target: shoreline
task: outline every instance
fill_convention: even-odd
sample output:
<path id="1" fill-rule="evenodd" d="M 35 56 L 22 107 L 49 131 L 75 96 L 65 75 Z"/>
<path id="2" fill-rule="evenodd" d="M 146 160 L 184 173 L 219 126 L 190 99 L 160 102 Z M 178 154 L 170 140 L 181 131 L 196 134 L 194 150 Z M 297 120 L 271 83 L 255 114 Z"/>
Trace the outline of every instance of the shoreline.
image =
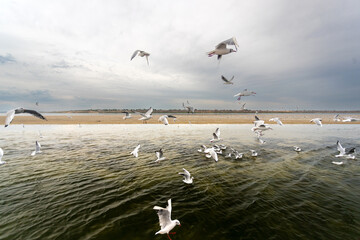
<path id="1" fill-rule="evenodd" d="M 124 114 L 105 114 L 73 115 L 75 114 L 67 115 L 44 115 L 47 119 L 47 121 L 42 120 L 32 116 L 26 115 L 22 115 L 16 116 L 11 124 L 44 124 L 48 125 L 55 124 L 143 124 L 142 120 L 138 120 L 141 116 L 137 114 L 134 114 L 131 119 L 123 119 Z M 236 124 L 252 124 L 254 120 L 254 113 L 247 114 L 192 114 L 176 114 L 177 119 L 174 122 L 170 117 L 169 124 Z M 268 124 L 277 124 L 274 122 L 270 122 L 269 119 L 275 117 L 280 117 L 280 119 L 284 125 L 289 124 L 315 124 L 310 122 L 311 119 L 316 118 L 322 118 L 322 124 L 360 124 L 360 121 L 356 122 L 337 122 L 333 121 L 333 115 L 321 113 L 317 114 L 312 113 L 306 114 L 301 114 L 297 113 L 293 114 L 261 114 L 260 112 L 257 116 Z M 157 120 L 163 114 L 154 114 L 152 119 L 147 121 L 148 124 L 163 124 Z M 0 123 L 5 123 L 5 116 L 0 116 Z M 360 114 L 355 114 L 351 117 L 360 118 Z"/>

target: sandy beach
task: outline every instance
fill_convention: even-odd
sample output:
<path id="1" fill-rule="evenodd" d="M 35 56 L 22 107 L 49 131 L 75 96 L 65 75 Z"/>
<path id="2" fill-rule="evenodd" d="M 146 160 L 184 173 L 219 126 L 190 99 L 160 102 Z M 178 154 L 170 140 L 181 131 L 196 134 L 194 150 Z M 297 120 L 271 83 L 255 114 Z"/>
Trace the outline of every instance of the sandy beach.
<path id="1" fill-rule="evenodd" d="M 32 116 L 20 115 L 15 117 L 11 124 L 87 124 L 142 124 L 142 121 L 138 120 L 141 116 L 135 115 L 130 119 L 123 120 L 124 114 L 107 114 L 71 115 L 71 117 L 66 115 L 48 115 L 44 114 L 48 121 L 41 120 Z M 254 120 L 254 113 L 245 113 L 243 114 L 174 114 L 177 118 L 175 122 L 171 119 L 169 119 L 169 124 L 215 124 L 251 124 Z M 314 118 L 322 118 L 323 124 L 359 124 L 360 122 L 334 122 L 333 119 L 334 114 L 326 114 L 322 113 L 316 114 L 312 113 L 306 114 L 275 114 L 258 114 L 259 118 L 270 124 L 275 124 L 277 123 L 267 121 L 273 117 L 279 117 L 284 124 L 314 124 L 309 121 Z M 156 114 L 146 123 L 151 124 L 162 124 L 157 119 L 163 114 Z M 5 116 L 0 116 L 0 122 L 5 122 Z M 360 115 L 350 115 L 353 117 L 360 118 Z"/>

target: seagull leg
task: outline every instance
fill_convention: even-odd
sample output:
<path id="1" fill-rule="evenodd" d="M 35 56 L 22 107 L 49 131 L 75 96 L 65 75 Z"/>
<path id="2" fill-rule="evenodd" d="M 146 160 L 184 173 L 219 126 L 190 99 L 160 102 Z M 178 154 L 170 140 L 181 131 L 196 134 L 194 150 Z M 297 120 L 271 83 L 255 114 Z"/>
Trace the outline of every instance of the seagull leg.
<path id="1" fill-rule="evenodd" d="M 171 232 L 168 234 L 176 234 L 176 232 Z"/>
<path id="2" fill-rule="evenodd" d="M 167 235 L 170 240 L 172 240 L 169 235 L 168 233 Z"/>

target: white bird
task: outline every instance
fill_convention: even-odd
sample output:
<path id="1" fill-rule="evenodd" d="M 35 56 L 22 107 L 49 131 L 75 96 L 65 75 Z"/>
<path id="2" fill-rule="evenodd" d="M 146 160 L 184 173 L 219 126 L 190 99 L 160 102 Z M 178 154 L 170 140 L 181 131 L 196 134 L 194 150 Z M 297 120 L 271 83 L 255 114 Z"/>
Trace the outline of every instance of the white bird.
<path id="1" fill-rule="evenodd" d="M 0 148 L 0 165 L 2 165 L 6 163 L 6 162 L 2 160 L 2 158 L 4 154 L 3 150 L 4 149 Z"/>
<path id="2" fill-rule="evenodd" d="M 40 151 L 41 147 L 41 146 L 39 142 L 37 141 L 36 140 L 35 147 L 35 152 L 34 150 L 31 154 L 31 156 L 35 156 L 37 153 L 41 153 L 41 149 Z"/>
<path id="3" fill-rule="evenodd" d="M 255 126 L 256 128 L 256 126 L 265 124 L 264 120 L 260 120 L 259 117 L 258 118 L 255 114 L 255 121 L 253 122 Z"/>
<path id="4" fill-rule="evenodd" d="M 178 174 L 183 176 L 184 177 L 183 182 L 189 184 L 193 183 L 193 177 L 191 177 L 190 173 L 184 168 L 183 167 L 183 172 L 179 172 Z"/>
<path id="5" fill-rule="evenodd" d="M 224 84 L 233 84 L 232 79 L 233 81 L 234 77 L 233 75 L 232 78 L 229 80 L 222 75 L 221 77 L 224 82 Z"/>
<path id="6" fill-rule="evenodd" d="M 339 162 L 335 161 L 332 161 L 333 164 L 337 165 L 341 165 L 345 162 L 341 161 Z"/>
<path id="7" fill-rule="evenodd" d="M 187 101 L 187 105 L 183 104 L 185 103 L 182 104 L 185 109 L 187 109 L 188 113 L 194 113 L 195 109 L 194 107 L 190 105 L 189 101 Z"/>
<path id="8" fill-rule="evenodd" d="M 218 127 L 213 134 L 213 139 L 210 140 L 210 142 L 214 142 L 222 140 L 220 137 L 220 130 Z"/>
<path id="9" fill-rule="evenodd" d="M 360 121 L 360 119 L 355 118 L 351 117 L 346 117 L 341 121 L 344 122 L 353 122 Z"/>
<path id="10" fill-rule="evenodd" d="M 333 121 L 337 122 L 341 121 L 339 114 L 335 115 L 335 117 L 333 119 Z"/>
<path id="11" fill-rule="evenodd" d="M 28 113 L 36 117 L 41 119 L 46 120 L 46 118 L 38 112 L 34 110 L 32 110 L 21 108 L 16 108 L 11 110 L 6 113 L 5 126 L 6 127 L 11 123 L 15 115 L 15 114 Z"/>
<path id="12" fill-rule="evenodd" d="M 254 150 L 250 150 L 252 155 L 252 157 L 254 157 L 258 156 L 258 153 Z"/>
<path id="13" fill-rule="evenodd" d="M 132 118 L 132 117 L 131 113 L 130 113 L 126 111 L 121 112 L 126 114 L 123 118 L 124 120 Z"/>
<path id="14" fill-rule="evenodd" d="M 218 162 L 218 156 L 214 149 L 215 148 L 208 148 L 204 150 L 204 153 L 206 153 L 206 155 L 204 155 L 208 158 L 212 158 L 211 157 L 217 162 Z"/>
<path id="15" fill-rule="evenodd" d="M 242 159 L 243 155 L 243 153 L 239 153 L 239 152 L 235 150 L 234 153 L 235 159 Z"/>
<path id="16" fill-rule="evenodd" d="M 156 235 L 159 234 L 167 234 L 168 238 L 171 240 L 170 236 L 169 235 L 170 231 L 177 225 L 181 226 L 179 220 L 171 220 L 171 213 L 172 209 L 171 200 L 170 198 L 168 201 L 168 205 L 166 208 L 158 207 L 160 206 L 156 206 L 152 209 L 157 210 L 157 214 L 159 218 L 159 222 L 160 224 L 161 230 L 160 230 L 154 234 Z"/>
<path id="17" fill-rule="evenodd" d="M 309 121 L 312 122 L 321 127 L 322 127 L 322 119 L 320 118 L 315 118 Z"/>
<path id="18" fill-rule="evenodd" d="M 158 162 L 167 158 L 163 157 L 163 152 L 161 148 L 160 150 L 156 151 L 155 152 L 157 159 L 156 158 L 155 162 Z"/>
<path id="19" fill-rule="evenodd" d="M 342 147 L 342 146 L 338 140 L 337 142 L 337 149 L 339 152 L 339 154 L 334 156 L 337 157 L 344 157 L 350 159 L 355 159 L 355 148 L 351 148 L 347 151 L 346 152 L 346 148 Z"/>
<path id="20" fill-rule="evenodd" d="M 268 130 L 272 130 L 272 128 L 267 124 L 261 124 L 259 125 L 252 128 L 251 127 L 251 131 L 255 132 L 258 131 L 262 131 L 260 132 Z"/>
<path id="21" fill-rule="evenodd" d="M 303 151 L 302 150 L 300 147 L 296 146 L 294 146 L 294 151 L 299 152 Z"/>
<path id="22" fill-rule="evenodd" d="M 141 116 L 143 116 L 139 119 L 137 120 L 141 120 L 145 123 L 148 122 L 146 121 L 152 118 L 152 115 L 153 109 L 151 106 L 145 114 L 140 113 Z"/>
<path id="23" fill-rule="evenodd" d="M 141 57 L 144 57 L 145 55 L 147 62 L 148 66 L 149 65 L 149 61 L 148 58 L 150 55 L 150 54 L 144 51 L 140 50 L 136 50 L 133 54 L 130 60 L 131 60 L 137 56 L 137 55 Z"/>
<path id="24" fill-rule="evenodd" d="M 235 37 L 233 37 L 220 43 L 215 47 L 215 49 L 207 53 L 209 57 L 212 57 L 214 55 L 218 55 L 217 59 L 220 60 L 222 56 L 228 54 L 232 52 L 236 52 L 237 48 L 239 46 L 237 42 Z M 236 50 L 232 49 L 225 48 L 228 46 L 226 45 L 234 45 Z"/>
<path id="25" fill-rule="evenodd" d="M 203 152 L 208 148 L 204 145 L 201 145 L 201 148 L 197 150 L 197 151 L 201 153 Z"/>
<path id="26" fill-rule="evenodd" d="M 256 94 L 256 92 L 250 91 L 247 90 L 247 89 L 243 89 L 245 90 L 239 93 L 234 95 L 234 97 L 238 97 L 237 100 L 241 100 L 241 97 L 244 96 L 244 97 L 247 96 L 252 96 Z"/>
<path id="27" fill-rule="evenodd" d="M 257 137 L 259 143 L 261 144 L 265 144 L 267 142 L 259 137 Z"/>
<path id="28" fill-rule="evenodd" d="M 281 126 L 283 126 L 283 123 L 281 121 L 277 116 L 276 118 L 272 118 L 268 120 L 270 121 L 274 121 Z"/>
<path id="29" fill-rule="evenodd" d="M 138 156 L 138 152 L 141 145 L 140 144 L 129 154 L 131 154 L 135 157 L 137 158 Z"/>
<path id="30" fill-rule="evenodd" d="M 169 124 L 168 119 L 168 118 L 172 118 L 176 119 L 176 117 L 172 115 L 162 115 L 164 116 L 160 116 L 158 120 L 160 123 L 160 121 L 163 122 L 164 125 L 168 125 Z"/>

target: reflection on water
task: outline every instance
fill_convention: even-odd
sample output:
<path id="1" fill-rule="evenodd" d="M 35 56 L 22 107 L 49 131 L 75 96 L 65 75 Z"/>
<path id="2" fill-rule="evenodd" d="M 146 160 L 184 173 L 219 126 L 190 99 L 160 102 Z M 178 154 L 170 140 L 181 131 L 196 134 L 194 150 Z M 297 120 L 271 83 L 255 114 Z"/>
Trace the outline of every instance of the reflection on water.
<path id="1" fill-rule="evenodd" d="M 250 130 L 251 125 L 173 125 L 84 125 L 80 128 L 76 125 L 33 125 L 29 126 L 13 125 L 1 131 L 0 146 L 5 152 L 3 159 L 8 163 L 0 167 L 0 239 L 166 239 L 166 236 L 153 235 L 159 228 L 157 215 L 153 209 L 154 205 L 165 206 L 168 198 L 173 200 L 173 218 L 180 219 L 182 226 L 175 228 L 176 233 L 172 240 L 181 239 L 358 239 L 360 235 L 360 212 L 358 204 L 360 200 L 360 165 L 358 160 L 349 160 L 341 166 L 331 164 L 336 153 L 336 140 L 340 140 L 343 146 L 360 148 L 360 125 L 326 125 L 321 128 L 314 125 L 298 125 L 274 126 L 274 130 L 266 132 L 264 139 L 268 143 L 260 145 Z M 243 160 L 226 159 L 220 156 L 217 164 L 196 151 L 202 143 L 208 145 L 215 127 L 220 127 L 224 144 L 244 153 Z M 178 173 L 184 166 L 194 177 L 194 185 L 184 184 Z M 165 160 L 159 164 L 153 163 L 156 158 L 154 151 L 163 148 Z M 42 154 L 31 157 L 37 139 L 42 145 Z M 140 143 L 139 159 L 129 154 Z M 256 149 L 260 155 L 256 158 L 250 157 L 250 149 Z M 296 153 L 293 149 L 294 145 L 300 146 L 304 152 Z M 39 137 L 39 129 L 44 138 Z"/>

